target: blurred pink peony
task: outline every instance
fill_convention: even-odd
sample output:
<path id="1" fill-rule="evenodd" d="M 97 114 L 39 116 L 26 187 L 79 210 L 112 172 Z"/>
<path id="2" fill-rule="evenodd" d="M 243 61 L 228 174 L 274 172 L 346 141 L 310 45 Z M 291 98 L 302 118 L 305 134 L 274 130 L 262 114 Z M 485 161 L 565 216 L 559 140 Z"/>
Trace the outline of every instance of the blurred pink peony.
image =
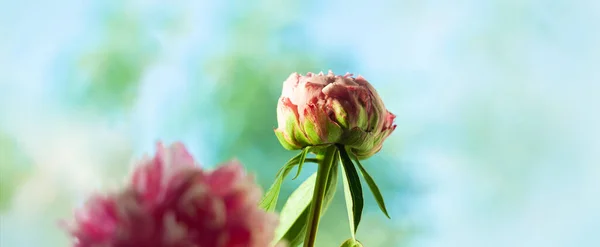
<path id="1" fill-rule="evenodd" d="M 290 150 L 300 149 L 309 146 L 336 144 L 342 144 L 350 147 L 352 152 L 362 159 L 368 158 L 380 150 L 385 139 L 393 132 L 396 127 L 394 123 L 395 116 L 386 109 L 383 102 L 375 89 L 360 75 L 354 79 L 350 73 L 343 76 L 335 75 L 330 70 L 328 74 L 319 74 L 307 73 L 306 77 L 293 72 L 283 84 L 283 89 L 277 107 L 278 127 L 275 132 L 283 147 Z"/>
<path id="2" fill-rule="evenodd" d="M 156 155 L 152 158 L 146 158 L 134 169 L 130 184 L 124 189 L 116 193 L 105 195 L 98 195 L 91 198 L 84 207 L 76 211 L 74 220 L 66 226 L 74 238 L 74 247 L 91 247 L 95 246 L 118 247 L 265 247 L 271 246 L 277 221 L 276 215 L 265 212 L 257 207 L 262 193 L 252 177 L 245 174 L 241 165 L 236 161 L 227 162 L 213 171 L 206 171 L 199 168 L 192 157 L 181 143 L 176 143 L 165 149 L 159 142 Z"/>

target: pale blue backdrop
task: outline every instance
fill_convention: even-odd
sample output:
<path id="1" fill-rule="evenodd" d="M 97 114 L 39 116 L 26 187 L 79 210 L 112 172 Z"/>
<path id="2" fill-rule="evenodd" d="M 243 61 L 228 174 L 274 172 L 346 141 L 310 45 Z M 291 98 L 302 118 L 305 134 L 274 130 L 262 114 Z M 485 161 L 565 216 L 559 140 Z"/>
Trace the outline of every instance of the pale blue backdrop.
<path id="1" fill-rule="evenodd" d="M 292 72 L 327 71 L 362 74 L 378 89 L 389 110 L 397 115 L 398 127 L 379 154 L 364 163 L 381 185 L 393 220 L 383 217 L 371 196 L 367 193 L 365 215 L 357 237 L 368 247 L 507 247 L 600 247 L 600 1 L 489 0 L 313 1 L 288 0 L 228 1 L 144 1 L 140 0 L 52 1 L 0 1 L 0 247 L 68 246 L 67 236 L 56 227 L 58 219 L 64 218 L 92 192 L 114 188 L 122 184 L 133 160 L 154 151 L 155 141 L 183 141 L 206 168 L 236 156 L 265 188 L 270 184 L 277 169 L 295 153 L 281 149 L 271 129 L 276 125 L 275 107 L 283 80 Z M 343 196 L 338 195 L 322 223 L 317 246 L 339 246 L 349 235 Z M 287 196 L 299 182 L 287 180 L 282 193 Z M 302 177 L 306 178 L 315 167 L 307 167 Z"/>

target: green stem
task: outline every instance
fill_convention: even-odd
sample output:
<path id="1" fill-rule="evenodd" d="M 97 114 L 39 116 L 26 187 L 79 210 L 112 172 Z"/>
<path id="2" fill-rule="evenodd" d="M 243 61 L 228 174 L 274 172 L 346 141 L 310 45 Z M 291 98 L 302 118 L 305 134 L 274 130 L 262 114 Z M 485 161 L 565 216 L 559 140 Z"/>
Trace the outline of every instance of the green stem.
<path id="1" fill-rule="evenodd" d="M 311 204 L 310 214 L 308 216 L 307 229 L 303 247 L 313 247 L 315 242 L 324 198 L 326 192 L 330 168 L 335 164 L 337 149 L 335 145 L 331 145 L 318 154 L 316 158 L 322 162 L 318 166 L 316 182 L 314 189 L 313 198 Z"/>

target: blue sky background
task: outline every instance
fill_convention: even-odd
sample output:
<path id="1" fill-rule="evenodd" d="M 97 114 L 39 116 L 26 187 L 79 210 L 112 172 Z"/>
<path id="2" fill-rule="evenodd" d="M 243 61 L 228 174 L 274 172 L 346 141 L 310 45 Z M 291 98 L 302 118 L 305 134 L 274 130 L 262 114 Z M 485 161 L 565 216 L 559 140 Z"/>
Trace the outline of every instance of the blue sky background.
<path id="1" fill-rule="evenodd" d="M 91 192 L 114 187 L 121 183 L 133 159 L 153 150 L 156 140 L 184 142 L 203 166 L 211 167 L 230 157 L 239 157 L 266 187 L 279 165 L 294 154 L 277 148 L 273 134 L 237 149 L 235 143 L 270 132 L 275 122 L 275 110 L 258 107 L 275 103 L 283 80 L 294 71 L 306 73 L 305 68 L 363 75 L 378 89 L 389 110 L 397 115 L 398 127 L 378 157 L 366 162 L 375 177 L 381 179 L 393 220 L 386 220 L 370 198 L 358 237 L 368 246 L 458 246 L 589 247 L 600 245 L 600 113 L 600 3 L 593 1 L 286 1 L 261 0 L 248 2 L 226 1 L 217 4 L 209 1 L 26 1 L 0 2 L 0 163 L 0 246 L 65 246 L 68 238 L 55 226 L 58 219 L 64 217 Z M 338 246 L 348 236 L 346 222 L 342 198 L 328 212 L 319 241 L 322 246 Z M 259 102 L 256 95 L 228 99 L 229 92 L 254 92 L 252 88 L 265 88 L 262 92 L 275 96 Z M 270 117 L 259 124 L 241 114 L 246 104 Z M 290 192 L 297 182 L 287 181 Z"/>

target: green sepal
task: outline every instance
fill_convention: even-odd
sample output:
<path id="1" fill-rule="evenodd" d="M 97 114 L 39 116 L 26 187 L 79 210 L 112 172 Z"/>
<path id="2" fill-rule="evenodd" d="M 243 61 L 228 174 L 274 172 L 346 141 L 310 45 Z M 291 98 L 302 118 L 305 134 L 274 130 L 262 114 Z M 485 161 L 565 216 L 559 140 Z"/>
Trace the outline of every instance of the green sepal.
<path id="1" fill-rule="evenodd" d="M 310 151 L 310 147 L 305 147 L 300 154 L 300 157 L 298 163 L 298 167 L 297 172 L 294 178 L 292 179 L 294 180 L 299 176 L 304 164 L 306 157 L 307 153 Z"/>
<path id="2" fill-rule="evenodd" d="M 332 144 L 338 142 L 342 136 L 343 131 L 341 127 L 336 123 L 330 119 L 323 111 L 319 109 L 315 109 L 316 106 L 312 106 L 313 108 L 309 107 L 306 109 L 307 113 L 303 121 L 302 125 L 304 129 L 304 132 L 312 145 Z"/>
<path id="3" fill-rule="evenodd" d="M 300 153 L 293 158 L 288 161 L 282 168 L 280 168 L 276 175 L 274 183 L 271 186 L 267 191 L 261 200 L 259 204 L 260 208 L 264 209 L 266 211 L 271 212 L 275 210 L 277 203 L 282 183 L 285 178 L 293 168 L 300 161 L 302 153 Z M 305 159 L 305 162 L 317 162 L 317 159 Z"/>
<path id="4" fill-rule="evenodd" d="M 303 118 L 302 126 L 305 134 L 309 140 L 312 145 L 316 145 L 323 144 L 324 142 L 320 135 L 321 129 L 319 129 L 319 126 L 321 126 L 321 123 L 317 121 L 319 120 L 317 115 L 316 117 L 312 112 L 316 113 L 316 111 L 307 109 L 307 111 L 311 111 L 311 114 L 306 114 L 304 120 Z"/>
<path id="5" fill-rule="evenodd" d="M 292 132 L 289 132 L 292 136 L 294 138 L 294 142 L 298 145 L 302 147 L 310 146 L 312 145 L 310 141 L 305 132 L 304 127 L 300 124 L 298 124 L 293 130 Z M 296 121 L 300 121 L 298 120 L 293 120 Z"/>
<path id="6" fill-rule="evenodd" d="M 360 146 L 364 144 L 369 134 L 365 132 L 358 127 L 354 127 L 344 133 L 341 139 L 342 140 L 341 142 L 343 145 L 356 147 Z"/>
<path id="7" fill-rule="evenodd" d="M 370 189 L 380 209 L 388 219 L 391 219 L 387 211 L 384 199 L 377 185 L 374 180 L 362 165 L 359 160 L 355 155 L 353 158 L 360 170 L 362 175 Z"/>
<path id="8" fill-rule="evenodd" d="M 327 118 L 326 125 L 327 123 L 327 127 L 325 130 L 326 139 L 325 143 L 337 143 L 339 142 L 341 137 L 342 137 L 343 132 L 342 128 L 338 124 L 331 120 L 332 119 Z"/>
<path id="9" fill-rule="evenodd" d="M 280 169 L 276 175 L 275 181 L 267 191 L 260 202 L 259 206 L 266 211 L 270 212 L 275 210 L 282 183 L 284 179 L 291 170 L 298 162 L 300 160 L 301 154 L 298 155 L 291 159 Z"/>
<path id="10" fill-rule="evenodd" d="M 340 157 L 342 162 L 342 167 L 345 174 L 344 179 L 344 184 L 346 200 L 346 205 L 347 205 L 349 221 L 351 225 L 351 233 L 354 238 L 362 216 L 362 212 L 364 204 L 362 190 L 362 186 L 357 171 L 344 146 L 342 145 L 336 145 L 340 153 Z"/>
<path id="11" fill-rule="evenodd" d="M 373 116 L 369 116 L 364 106 L 357 104 L 358 110 L 358 114 L 356 117 L 356 126 L 366 131 L 366 132 L 370 132 L 373 127 L 374 126 L 369 126 L 370 121 L 369 117 L 373 118 Z M 371 127 L 371 129 L 368 128 Z"/>
<path id="12" fill-rule="evenodd" d="M 275 129 L 274 131 L 280 143 L 285 149 L 290 150 L 297 150 L 301 148 L 302 147 L 295 144 L 286 138 L 286 133 L 278 129 Z"/>
<path id="13" fill-rule="evenodd" d="M 350 127 L 348 121 L 348 114 L 342 105 L 339 100 L 332 100 L 331 107 L 333 110 L 336 121 L 342 128 L 347 129 Z"/>

